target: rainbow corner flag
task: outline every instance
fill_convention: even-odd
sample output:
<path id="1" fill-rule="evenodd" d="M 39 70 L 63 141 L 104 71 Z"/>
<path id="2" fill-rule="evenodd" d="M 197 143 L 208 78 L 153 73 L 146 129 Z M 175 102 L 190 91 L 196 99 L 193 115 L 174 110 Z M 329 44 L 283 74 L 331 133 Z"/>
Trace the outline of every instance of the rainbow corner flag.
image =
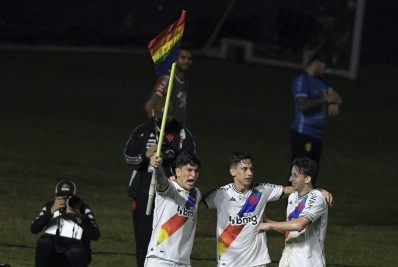
<path id="1" fill-rule="evenodd" d="M 155 64 L 155 70 L 156 74 L 160 76 L 166 74 L 169 70 L 172 64 L 177 61 L 178 56 L 180 48 L 180 42 L 182 38 L 184 30 L 186 14 L 186 10 L 182 10 L 180 18 L 177 20 L 157 36 L 148 43 L 148 48 L 150 52 L 152 58 Z"/>

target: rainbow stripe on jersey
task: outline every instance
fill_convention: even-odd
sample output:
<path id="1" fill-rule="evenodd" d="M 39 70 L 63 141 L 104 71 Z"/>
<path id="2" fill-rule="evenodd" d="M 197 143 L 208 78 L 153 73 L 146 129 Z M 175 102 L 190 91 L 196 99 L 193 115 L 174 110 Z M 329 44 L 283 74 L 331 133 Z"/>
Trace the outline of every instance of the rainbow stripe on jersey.
<path id="1" fill-rule="evenodd" d="M 219 259 L 223 255 L 237 237 L 240 233 L 245 225 L 245 224 L 238 225 L 229 223 L 227 227 L 223 231 L 219 237 L 218 244 L 218 253 Z M 247 199 L 241 210 L 238 212 L 237 217 L 242 218 L 246 212 L 247 213 L 255 211 L 261 197 L 262 193 L 254 189 L 250 195 Z"/>
<path id="2" fill-rule="evenodd" d="M 157 239 L 157 245 L 159 245 L 166 241 L 172 235 L 179 229 L 181 228 L 188 219 L 189 217 L 181 215 L 178 211 L 175 215 L 174 215 L 167 221 L 161 226 Z M 189 210 L 196 207 L 197 197 L 197 190 L 195 189 L 191 189 L 189 194 L 188 199 L 184 205 L 184 207 L 188 209 Z"/>

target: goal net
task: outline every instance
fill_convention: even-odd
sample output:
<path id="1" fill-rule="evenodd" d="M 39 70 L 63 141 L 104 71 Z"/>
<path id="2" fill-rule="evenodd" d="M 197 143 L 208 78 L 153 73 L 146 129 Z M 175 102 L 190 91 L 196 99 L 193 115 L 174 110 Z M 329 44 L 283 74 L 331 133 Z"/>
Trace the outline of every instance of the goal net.
<path id="1" fill-rule="evenodd" d="M 286 0 L 282 1 L 262 0 L 253 0 L 251 1 L 230 1 L 208 39 L 205 45 L 205 55 L 221 57 L 234 57 L 240 60 L 294 68 L 302 68 L 316 50 L 321 49 L 328 50 L 333 56 L 333 64 L 332 73 L 352 79 L 356 78 L 358 65 L 365 0 Z"/>

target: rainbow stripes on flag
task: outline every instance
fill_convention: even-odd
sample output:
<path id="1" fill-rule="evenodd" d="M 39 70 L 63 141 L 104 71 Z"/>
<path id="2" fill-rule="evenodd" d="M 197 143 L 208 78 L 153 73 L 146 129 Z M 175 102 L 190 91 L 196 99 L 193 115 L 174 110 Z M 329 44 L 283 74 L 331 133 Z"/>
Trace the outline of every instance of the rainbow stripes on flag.
<path id="1" fill-rule="evenodd" d="M 160 76 L 166 74 L 169 70 L 171 65 L 177 60 L 179 53 L 180 47 L 180 43 L 183 35 L 186 15 L 186 11 L 182 10 L 180 18 L 177 20 L 157 36 L 148 43 L 148 48 L 151 55 L 152 59 L 155 64 L 155 70 L 156 74 Z"/>

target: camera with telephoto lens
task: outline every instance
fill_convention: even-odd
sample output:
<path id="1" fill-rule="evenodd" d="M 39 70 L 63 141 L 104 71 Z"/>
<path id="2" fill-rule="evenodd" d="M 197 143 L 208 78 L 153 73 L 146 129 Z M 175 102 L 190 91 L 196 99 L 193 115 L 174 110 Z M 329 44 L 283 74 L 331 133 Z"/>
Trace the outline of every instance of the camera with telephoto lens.
<path id="1" fill-rule="evenodd" d="M 67 207 L 68 206 L 75 211 L 79 211 L 82 204 L 82 200 L 77 196 L 65 196 L 63 197 L 64 199 Z M 76 216 L 75 214 L 67 213 L 65 208 L 64 208 L 60 210 L 60 218 L 62 218 L 66 220 L 70 220 L 76 222 Z"/>
<path id="2" fill-rule="evenodd" d="M 78 209 L 79 211 L 82 203 L 82 200 L 77 196 L 70 196 L 64 201 L 66 201 L 66 205 L 73 209 L 78 211 Z"/>

